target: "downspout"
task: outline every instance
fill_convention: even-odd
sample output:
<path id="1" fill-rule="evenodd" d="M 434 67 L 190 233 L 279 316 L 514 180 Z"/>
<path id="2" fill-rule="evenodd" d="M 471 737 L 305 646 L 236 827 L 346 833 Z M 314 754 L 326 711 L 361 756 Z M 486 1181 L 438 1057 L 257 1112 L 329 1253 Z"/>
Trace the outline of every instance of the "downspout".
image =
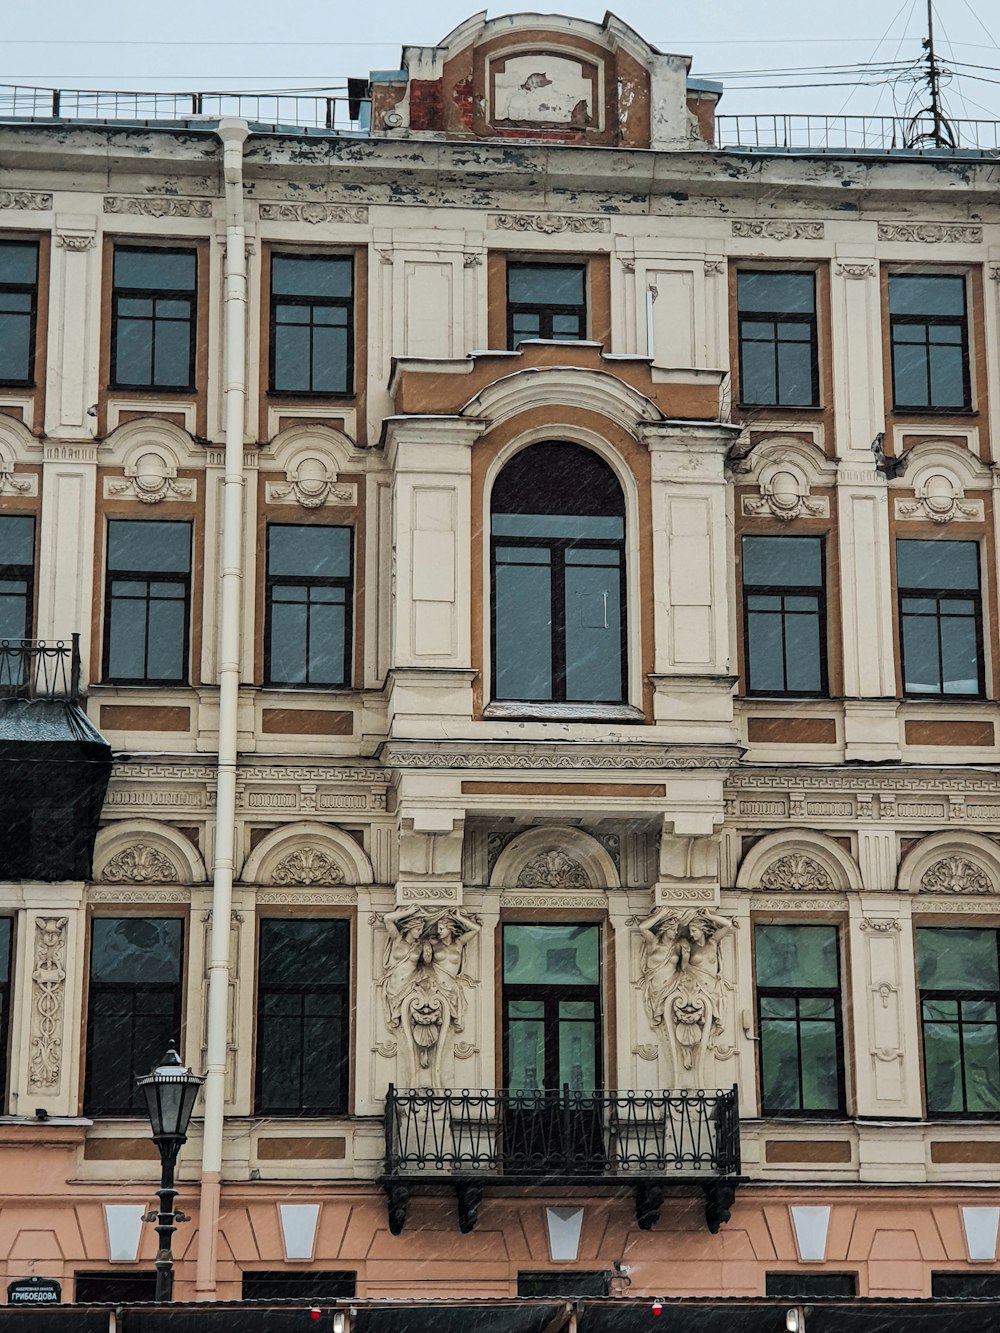
<path id="1" fill-rule="evenodd" d="M 245 120 L 225 118 L 216 128 L 223 145 L 226 229 L 224 314 L 225 362 L 225 431 L 219 659 L 218 663 L 219 713 L 215 851 L 208 970 L 207 1019 L 207 1051 L 196 1282 L 197 1299 L 212 1299 L 216 1290 L 216 1258 L 220 1204 L 226 1071 L 228 1050 L 228 1005 L 231 909 L 235 843 L 237 742 L 242 606 L 242 552 L 246 376 L 247 289 L 243 192 L 243 145 L 250 132 Z"/>

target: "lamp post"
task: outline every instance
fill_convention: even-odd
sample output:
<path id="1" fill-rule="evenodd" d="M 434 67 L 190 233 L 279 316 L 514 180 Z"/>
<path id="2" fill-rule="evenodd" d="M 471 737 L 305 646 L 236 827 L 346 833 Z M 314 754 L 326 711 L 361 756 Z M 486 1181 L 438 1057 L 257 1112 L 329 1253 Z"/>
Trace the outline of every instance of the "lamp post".
<path id="1" fill-rule="evenodd" d="M 155 1298 L 158 1303 L 169 1303 L 172 1299 L 173 1280 L 172 1237 L 180 1216 L 173 1207 L 177 1192 L 174 1186 L 174 1171 L 179 1150 L 184 1143 L 197 1095 L 205 1079 L 184 1067 L 176 1050 L 170 1047 L 159 1065 L 149 1074 L 138 1079 L 136 1085 L 144 1095 L 154 1140 L 161 1157 L 161 1183 L 158 1192 L 159 1210 L 156 1216 L 159 1247 L 156 1259 L 156 1277 Z"/>

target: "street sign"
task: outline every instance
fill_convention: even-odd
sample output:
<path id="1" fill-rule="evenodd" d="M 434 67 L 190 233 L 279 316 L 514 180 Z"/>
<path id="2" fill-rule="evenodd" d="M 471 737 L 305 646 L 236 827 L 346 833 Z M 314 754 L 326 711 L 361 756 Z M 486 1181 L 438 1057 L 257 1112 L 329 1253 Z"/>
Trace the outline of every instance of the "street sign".
<path id="1" fill-rule="evenodd" d="M 61 1288 L 57 1281 L 42 1277 L 33 1276 L 13 1281 L 8 1285 L 7 1294 L 8 1305 L 36 1306 L 58 1304 L 61 1300 Z"/>

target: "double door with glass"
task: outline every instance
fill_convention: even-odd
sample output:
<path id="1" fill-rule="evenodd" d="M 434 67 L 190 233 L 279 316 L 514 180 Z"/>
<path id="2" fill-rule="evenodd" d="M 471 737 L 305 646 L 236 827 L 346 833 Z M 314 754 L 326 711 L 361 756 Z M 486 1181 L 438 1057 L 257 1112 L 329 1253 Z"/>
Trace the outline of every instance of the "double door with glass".
<path id="1" fill-rule="evenodd" d="M 503 927 L 503 1043 L 505 1096 L 503 1100 L 503 1161 L 506 1174 L 564 1174 L 602 1171 L 605 1164 L 601 1025 L 600 927 L 595 925 L 566 925 L 516 924 Z"/>

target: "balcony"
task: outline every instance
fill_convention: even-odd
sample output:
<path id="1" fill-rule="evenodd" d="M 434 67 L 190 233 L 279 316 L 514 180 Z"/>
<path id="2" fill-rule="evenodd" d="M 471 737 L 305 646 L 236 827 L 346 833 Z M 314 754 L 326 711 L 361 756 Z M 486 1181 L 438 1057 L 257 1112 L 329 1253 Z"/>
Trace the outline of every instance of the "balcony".
<path id="1" fill-rule="evenodd" d="M 85 879 L 90 875 L 94 842 L 111 769 L 111 749 L 80 706 L 81 665 L 78 634 L 59 640 L 0 639 L 0 878 L 53 881 Z"/>
<path id="2" fill-rule="evenodd" d="M 402 1089 L 389 1085 L 385 1114 L 385 1168 L 381 1183 L 386 1194 L 390 1229 L 396 1236 L 404 1229 L 409 1198 L 416 1187 L 453 1187 L 457 1197 L 460 1231 L 473 1230 L 485 1185 L 630 1188 L 634 1194 L 637 1226 L 651 1230 L 658 1218 L 668 1184 L 698 1186 L 704 1193 L 706 1224 L 714 1234 L 729 1217 L 740 1175 L 738 1089 L 583 1093 L 569 1090 L 532 1092 Z"/>

